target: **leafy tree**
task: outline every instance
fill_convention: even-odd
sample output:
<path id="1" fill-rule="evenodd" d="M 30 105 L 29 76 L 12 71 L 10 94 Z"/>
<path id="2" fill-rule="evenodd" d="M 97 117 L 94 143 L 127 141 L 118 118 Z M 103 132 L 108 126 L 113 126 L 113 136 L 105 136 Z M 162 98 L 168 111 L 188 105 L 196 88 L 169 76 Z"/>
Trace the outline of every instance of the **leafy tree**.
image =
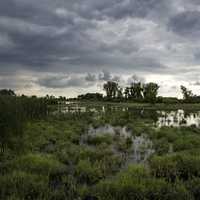
<path id="1" fill-rule="evenodd" d="M 15 92 L 14 91 L 9 89 L 10 90 L 6 89 L 2 89 L 1 91 L 0 89 L 0 95 L 9 96 L 16 96 Z"/>
<path id="2" fill-rule="evenodd" d="M 130 96 L 130 88 L 128 87 L 126 87 L 124 91 L 125 98 L 128 99 Z"/>
<path id="3" fill-rule="evenodd" d="M 144 97 L 142 95 L 143 87 L 141 83 L 142 82 L 135 82 L 131 84 L 130 90 L 130 94 L 131 98 L 136 99 L 141 99 Z"/>
<path id="4" fill-rule="evenodd" d="M 187 89 L 185 86 L 181 85 L 181 90 L 183 95 L 183 99 L 186 100 L 187 100 L 193 97 L 193 95 L 192 91 Z"/>
<path id="5" fill-rule="evenodd" d="M 110 98 L 115 98 L 117 94 L 118 90 L 118 83 L 111 81 L 109 81 L 103 85 L 103 87 L 106 92 L 107 97 Z"/>
<path id="6" fill-rule="evenodd" d="M 59 101 L 66 101 L 66 97 L 62 96 L 59 96 Z"/>
<path id="7" fill-rule="evenodd" d="M 151 82 L 144 85 L 144 91 L 143 93 L 145 101 L 152 103 L 155 103 L 156 101 L 157 96 L 159 87 L 158 84 Z"/>
<path id="8" fill-rule="evenodd" d="M 123 97 L 123 88 L 122 87 L 118 87 L 117 96 L 117 98 L 122 99 Z"/>
<path id="9" fill-rule="evenodd" d="M 53 95 L 49 96 L 48 93 L 45 98 L 45 99 L 47 103 L 47 104 L 52 105 L 57 105 L 58 103 L 58 99 L 54 96 Z"/>
<path id="10" fill-rule="evenodd" d="M 99 101 L 103 99 L 103 94 L 97 93 L 88 93 L 86 94 L 80 95 L 78 96 L 78 100 L 88 100 Z"/>

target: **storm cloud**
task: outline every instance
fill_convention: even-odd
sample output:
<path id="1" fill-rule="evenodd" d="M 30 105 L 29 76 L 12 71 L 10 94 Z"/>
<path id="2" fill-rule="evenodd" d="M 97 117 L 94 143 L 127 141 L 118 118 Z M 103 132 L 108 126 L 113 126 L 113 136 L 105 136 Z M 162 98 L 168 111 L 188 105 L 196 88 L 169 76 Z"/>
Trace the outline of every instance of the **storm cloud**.
<path id="1" fill-rule="evenodd" d="M 185 11 L 178 14 L 170 19 L 169 28 L 170 28 L 176 33 L 186 37 L 190 37 L 192 39 L 196 40 L 200 33 L 200 12 L 198 11 Z"/>
<path id="2" fill-rule="evenodd" d="M 169 84 L 169 89 L 172 83 L 176 85 L 186 83 L 185 78 L 179 78 L 187 76 L 188 82 L 198 82 L 200 77 L 200 61 L 199 57 L 200 53 L 200 42 L 198 39 L 200 32 L 200 3 L 196 0 L 189 1 L 185 0 L 122 0 L 84 0 L 45 0 L 41 1 L 37 0 L 33 1 L 21 0 L 8 0 L 4 1 L 0 1 L 0 88 L 14 88 L 20 93 L 28 91 L 31 87 L 35 93 L 44 94 L 51 88 L 57 94 L 60 92 L 67 96 L 71 96 L 75 94 L 73 88 L 78 92 L 83 88 L 94 91 L 97 86 L 105 81 L 110 80 L 123 83 L 132 81 L 132 75 L 134 74 L 146 81 L 155 81 L 161 84 L 164 78 Z M 71 91 L 65 89 L 70 87 Z M 168 93 L 163 90 L 164 94 Z"/>

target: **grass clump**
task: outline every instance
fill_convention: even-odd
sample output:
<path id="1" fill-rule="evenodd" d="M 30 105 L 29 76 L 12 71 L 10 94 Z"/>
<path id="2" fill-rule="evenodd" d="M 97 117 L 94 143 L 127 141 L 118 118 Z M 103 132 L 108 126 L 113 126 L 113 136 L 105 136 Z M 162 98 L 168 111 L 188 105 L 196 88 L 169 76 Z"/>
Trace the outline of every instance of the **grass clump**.
<path id="1" fill-rule="evenodd" d="M 76 165 L 75 173 L 79 183 L 84 183 L 90 185 L 94 184 L 99 181 L 102 177 L 102 173 L 100 168 L 97 162 L 93 164 L 88 160 L 80 160 L 77 166 Z"/>
<path id="2" fill-rule="evenodd" d="M 96 136 L 89 135 L 87 139 L 87 143 L 90 145 L 99 145 L 104 143 L 108 145 L 110 145 L 112 143 L 113 139 L 114 138 L 110 135 L 108 134 L 104 134 L 100 135 L 94 135 Z"/>
<path id="3" fill-rule="evenodd" d="M 155 177 L 162 177 L 173 182 L 176 179 L 180 179 L 184 181 L 194 177 L 200 177 L 200 157 L 198 156 L 194 156 L 189 154 L 185 154 L 180 154 L 171 155 L 163 156 L 156 156 L 150 160 L 150 166 L 152 173 Z"/>
<path id="4" fill-rule="evenodd" d="M 94 187 L 91 193 L 91 197 L 98 199 L 105 200 L 122 200 L 120 199 L 127 200 L 131 199 L 142 200 L 150 199 L 153 200 L 157 200 L 161 199 L 168 200 L 174 199 L 183 200 L 193 200 L 192 196 L 186 188 L 181 182 L 172 184 L 163 179 L 157 179 L 152 177 L 148 169 L 143 166 L 139 166 L 131 165 L 127 170 L 123 171 L 113 179 L 108 179 L 104 181 L 101 181 L 98 185 Z"/>
<path id="5" fill-rule="evenodd" d="M 34 154 L 28 154 L 17 158 L 8 163 L 5 167 L 11 170 L 13 169 L 22 170 L 26 172 L 35 174 L 46 175 L 58 173 L 61 173 L 65 171 L 66 167 L 52 156 L 53 155 Z"/>
<path id="6" fill-rule="evenodd" d="M 40 200 L 44 199 L 48 199 L 49 194 L 50 196 L 50 191 L 48 185 L 48 177 L 34 174 L 27 173 L 22 171 L 12 171 L 14 172 L 5 175 L 1 175 L 0 178 L 0 195 L 1 199 L 32 199 L 30 200 L 36 199 Z"/>

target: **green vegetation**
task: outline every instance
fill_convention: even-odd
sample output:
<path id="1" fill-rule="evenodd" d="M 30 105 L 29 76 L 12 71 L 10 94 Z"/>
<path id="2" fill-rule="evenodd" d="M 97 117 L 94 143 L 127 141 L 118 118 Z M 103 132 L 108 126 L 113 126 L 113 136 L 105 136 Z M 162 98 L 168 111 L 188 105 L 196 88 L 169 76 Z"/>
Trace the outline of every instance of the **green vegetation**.
<path id="1" fill-rule="evenodd" d="M 200 96 L 196 95 L 193 94 L 192 91 L 181 85 L 180 88 L 181 92 L 183 96 L 183 99 L 179 99 L 175 97 L 166 97 L 158 96 L 158 92 L 160 87 L 157 83 L 152 82 L 148 83 L 143 83 L 137 80 L 131 82 L 130 85 L 124 88 L 117 83 L 118 82 L 110 81 L 104 83 L 103 88 L 106 94 L 104 97 L 103 94 L 97 93 L 89 93 L 80 95 L 76 98 L 72 98 L 67 100 L 70 101 L 86 101 L 95 102 L 97 101 L 109 103 L 114 102 L 130 104 L 129 103 L 141 104 L 141 106 L 146 106 L 144 105 L 152 106 L 152 104 L 161 104 L 165 106 L 180 106 L 182 109 L 182 104 L 199 104 L 200 102 Z M 61 96 L 61 100 L 59 97 L 59 102 L 62 102 L 63 98 Z"/>
<path id="2" fill-rule="evenodd" d="M 148 169 L 143 166 L 136 166 L 132 165 L 127 169 L 118 174 L 116 177 L 111 180 L 107 180 L 103 181 L 96 185 L 92 191 L 98 199 L 107 200 L 135 199 L 142 200 L 151 199 L 155 200 L 160 199 L 172 200 L 173 199 L 183 200 L 188 200 L 193 199 L 192 195 L 186 188 L 182 182 L 178 181 L 174 183 L 170 183 L 163 179 L 159 178 L 152 177 Z"/>
<path id="3" fill-rule="evenodd" d="M 0 95 L 0 139 L 1 151 L 2 153 L 6 147 L 12 145 L 14 146 L 19 144 L 19 143 L 17 139 L 18 136 L 18 139 L 23 136 L 23 127 L 25 123 L 26 122 L 30 120 L 45 118 L 46 115 L 47 117 L 48 110 L 46 102 L 44 98 L 30 97 L 31 98 L 23 96 L 21 97 L 16 97 L 13 92 L 8 91 L 8 95 L 3 93 L 3 95 Z"/>
<path id="4" fill-rule="evenodd" d="M 118 83 L 110 81 L 109 81 L 103 85 L 105 92 L 106 90 L 107 100 L 120 100 L 118 101 L 125 100 L 130 100 L 138 102 L 145 102 L 156 103 L 157 98 L 157 95 L 159 87 L 156 83 L 147 83 L 135 82 L 131 83 L 130 87 L 126 87 L 123 93 L 123 88 L 119 86 L 118 87 Z M 123 95 L 124 92 L 124 97 Z"/>
<path id="5" fill-rule="evenodd" d="M 84 112 L 62 112 L 52 103 L 55 99 L 51 97 L 39 98 L 35 97 L 17 96 L 12 92 L 7 90 L 0 93 L 0 141 L 1 145 L 0 160 L 0 199 L 9 200 L 84 200 L 127 200 L 131 199 L 138 200 L 198 200 L 200 193 L 200 130 L 197 126 L 183 127 L 156 127 L 155 123 L 158 121 L 159 115 L 157 108 L 164 108 L 163 104 L 136 104 L 125 102 L 121 104 L 116 103 L 82 102 L 81 106 L 88 105 Z M 199 105 L 195 104 L 193 108 L 197 109 Z M 172 104 L 173 108 L 177 109 L 176 104 Z M 88 131 L 91 127 L 94 133 Z M 187 108 L 188 104 L 181 104 Z M 65 101 L 60 96 L 60 100 Z M 64 108 L 63 104 L 59 108 Z"/>

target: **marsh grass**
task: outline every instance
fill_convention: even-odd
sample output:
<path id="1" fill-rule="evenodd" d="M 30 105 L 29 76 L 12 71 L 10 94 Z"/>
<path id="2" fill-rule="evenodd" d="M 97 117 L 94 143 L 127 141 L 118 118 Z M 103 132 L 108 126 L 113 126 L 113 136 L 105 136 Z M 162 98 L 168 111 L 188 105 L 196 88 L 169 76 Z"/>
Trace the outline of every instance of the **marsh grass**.
<path id="1" fill-rule="evenodd" d="M 0 160 L 0 199 L 7 200 L 37 200 L 80 200 L 96 199 L 99 200 L 127 200 L 131 199 L 140 200 L 198 200 L 200 187 L 200 130 L 196 127 L 189 127 L 175 128 L 169 127 L 155 128 L 153 113 L 142 115 L 137 111 L 128 111 L 114 110 L 110 109 L 104 113 L 99 113 L 98 116 L 92 112 L 78 113 L 62 113 L 41 119 L 28 120 L 24 125 L 23 135 L 10 138 L 12 145 L 16 144 L 15 148 L 9 146 L 1 153 Z M 149 157 L 145 163 L 134 164 L 127 161 L 126 156 L 131 153 L 133 142 L 131 138 L 145 135 L 153 144 L 154 154 Z M 92 135 L 88 135 L 88 130 L 90 126 L 96 128 L 107 125 L 126 127 L 127 131 L 131 133 L 131 137 L 119 137 L 119 134 L 112 135 L 108 134 Z M 145 155 L 145 148 L 151 148 L 151 145 L 146 147 L 141 145 L 140 153 Z"/>

